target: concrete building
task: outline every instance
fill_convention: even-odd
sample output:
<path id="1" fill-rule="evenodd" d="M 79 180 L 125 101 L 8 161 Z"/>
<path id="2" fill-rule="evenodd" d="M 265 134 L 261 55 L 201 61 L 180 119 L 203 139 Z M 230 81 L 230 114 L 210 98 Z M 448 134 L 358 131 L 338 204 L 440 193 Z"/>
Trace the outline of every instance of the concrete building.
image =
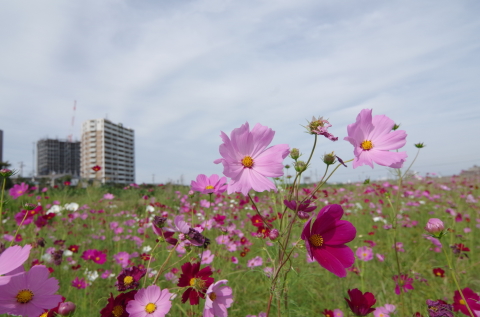
<path id="1" fill-rule="evenodd" d="M 87 179 L 97 179 L 104 183 L 120 183 L 125 184 L 135 182 L 134 155 L 134 129 L 125 128 L 122 124 L 116 124 L 106 119 L 95 119 L 84 122 L 82 126 L 81 151 L 81 177 Z M 100 165 L 101 169 L 96 173 L 92 168 Z"/>
<path id="2" fill-rule="evenodd" d="M 72 142 L 66 140 L 50 139 L 42 139 L 37 142 L 37 175 L 41 176 L 54 174 L 59 175 L 66 175 L 79 176 L 80 172 L 80 141 Z"/>

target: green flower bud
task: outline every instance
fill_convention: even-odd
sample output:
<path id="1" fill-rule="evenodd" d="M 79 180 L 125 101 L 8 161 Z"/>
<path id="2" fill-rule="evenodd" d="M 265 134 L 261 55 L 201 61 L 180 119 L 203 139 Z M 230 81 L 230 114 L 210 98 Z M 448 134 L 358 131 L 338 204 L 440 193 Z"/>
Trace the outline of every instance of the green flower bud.
<path id="1" fill-rule="evenodd" d="M 297 161 L 296 163 L 295 161 L 294 167 L 297 172 L 300 173 L 304 172 L 307 168 L 307 164 L 303 161 Z"/>
<path id="2" fill-rule="evenodd" d="M 330 165 L 335 164 L 336 160 L 336 158 L 334 154 L 334 152 L 326 154 L 325 154 L 322 159 L 323 161 L 326 165 Z"/>
<path id="3" fill-rule="evenodd" d="M 300 153 L 298 148 L 293 148 L 290 152 L 290 156 L 293 160 L 297 160 L 300 156 Z"/>

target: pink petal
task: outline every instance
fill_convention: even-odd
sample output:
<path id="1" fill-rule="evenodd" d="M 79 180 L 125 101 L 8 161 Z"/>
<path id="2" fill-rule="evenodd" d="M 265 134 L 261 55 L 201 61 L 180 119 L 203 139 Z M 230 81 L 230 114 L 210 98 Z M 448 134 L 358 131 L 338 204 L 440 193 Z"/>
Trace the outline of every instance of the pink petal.
<path id="1" fill-rule="evenodd" d="M 283 176 L 283 161 L 282 154 L 287 150 L 289 150 L 289 146 L 286 144 L 280 144 L 271 147 L 267 149 L 254 158 L 254 164 L 253 168 L 261 174 L 267 177 L 278 177 Z"/>
<path id="2" fill-rule="evenodd" d="M 334 274 L 340 277 L 345 277 L 347 273 L 341 261 L 335 257 L 325 248 L 312 248 L 312 252 L 314 257 L 322 267 L 323 267 Z"/>
<path id="3" fill-rule="evenodd" d="M 32 247 L 27 244 L 23 248 L 17 245 L 7 248 L 0 256 L 0 275 L 6 274 L 22 265 L 28 258 Z"/>
<path id="4" fill-rule="evenodd" d="M 373 140 L 374 148 L 377 150 L 395 150 L 403 147 L 406 143 L 406 132 L 403 130 L 396 130 L 398 131 L 393 131 L 387 134 L 382 135 Z"/>
<path id="5" fill-rule="evenodd" d="M 403 160 L 404 162 L 407 157 L 407 156 L 406 152 L 395 152 L 381 151 L 377 151 L 373 149 L 368 152 L 371 152 L 371 157 L 374 162 L 379 165 L 386 166 L 390 166 L 395 164 Z"/>
<path id="6" fill-rule="evenodd" d="M 340 220 L 336 222 L 334 227 L 326 231 L 321 234 L 324 240 L 325 245 L 331 245 L 329 246 L 335 245 L 344 244 L 349 242 L 355 239 L 356 233 L 356 228 L 349 222 L 344 220 Z"/>
<path id="7" fill-rule="evenodd" d="M 366 138 L 368 140 L 373 140 L 377 141 L 378 138 L 385 135 L 390 133 L 391 132 L 394 125 L 395 124 L 393 120 L 384 115 L 377 115 L 372 118 L 372 124 L 374 128 L 369 134 Z"/>

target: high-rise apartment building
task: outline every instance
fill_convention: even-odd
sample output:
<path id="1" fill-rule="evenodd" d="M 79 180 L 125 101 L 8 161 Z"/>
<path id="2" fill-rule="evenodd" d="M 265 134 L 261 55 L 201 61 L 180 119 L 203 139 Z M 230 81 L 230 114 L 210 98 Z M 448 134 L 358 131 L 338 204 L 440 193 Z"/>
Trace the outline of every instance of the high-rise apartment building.
<path id="1" fill-rule="evenodd" d="M 125 128 L 122 124 L 115 124 L 106 119 L 95 119 L 84 122 L 82 126 L 81 151 L 81 177 L 87 179 L 97 179 L 104 183 L 131 183 L 135 181 L 134 158 L 134 129 Z M 92 168 L 99 165 L 102 169 L 96 173 Z"/>
<path id="2" fill-rule="evenodd" d="M 61 174 L 76 176 L 80 176 L 80 141 L 72 142 L 66 140 L 50 139 L 42 139 L 37 142 L 37 175 L 53 175 L 51 174 L 63 175 Z"/>

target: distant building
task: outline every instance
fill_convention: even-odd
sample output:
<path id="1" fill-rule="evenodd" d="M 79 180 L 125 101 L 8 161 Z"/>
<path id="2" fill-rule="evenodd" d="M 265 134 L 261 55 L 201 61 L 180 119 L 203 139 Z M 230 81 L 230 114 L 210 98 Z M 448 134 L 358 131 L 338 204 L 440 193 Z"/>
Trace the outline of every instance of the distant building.
<path id="1" fill-rule="evenodd" d="M 87 179 L 97 179 L 104 183 L 131 183 L 135 181 L 134 150 L 134 129 L 124 128 L 122 124 L 116 124 L 106 119 L 95 119 L 84 122 L 82 126 L 81 151 L 81 177 Z M 101 169 L 96 173 L 92 168 L 100 165 Z"/>
<path id="2" fill-rule="evenodd" d="M 460 174 L 460 175 L 465 176 L 480 176 L 480 167 L 476 165 L 474 165 L 474 166 L 466 170 L 462 170 Z"/>
<path id="3" fill-rule="evenodd" d="M 0 130 L 0 162 L 3 162 L 3 132 L 4 131 Z"/>
<path id="4" fill-rule="evenodd" d="M 80 141 L 72 142 L 66 140 L 50 139 L 42 139 L 37 142 L 37 175 L 42 176 L 55 174 L 60 175 L 66 175 L 79 176 L 80 172 Z"/>

